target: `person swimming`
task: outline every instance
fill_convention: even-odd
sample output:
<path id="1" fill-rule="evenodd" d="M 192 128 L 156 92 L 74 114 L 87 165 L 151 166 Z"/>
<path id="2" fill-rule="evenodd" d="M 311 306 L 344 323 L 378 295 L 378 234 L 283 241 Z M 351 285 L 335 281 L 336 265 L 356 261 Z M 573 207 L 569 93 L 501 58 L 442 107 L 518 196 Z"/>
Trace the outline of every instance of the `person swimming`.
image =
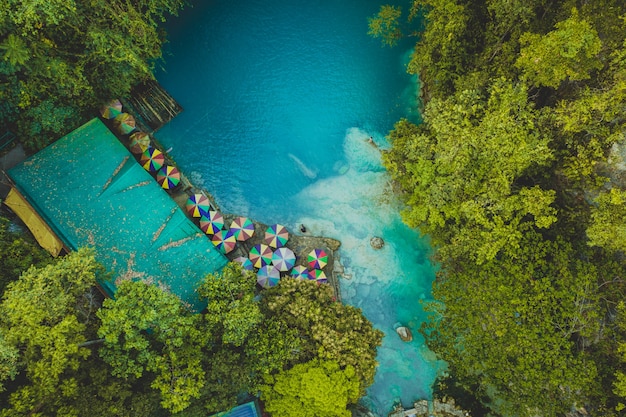
<path id="1" fill-rule="evenodd" d="M 301 223 L 299 228 L 302 233 L 306 233 L 307 232 L 307 228 L 302 224 Z"/>

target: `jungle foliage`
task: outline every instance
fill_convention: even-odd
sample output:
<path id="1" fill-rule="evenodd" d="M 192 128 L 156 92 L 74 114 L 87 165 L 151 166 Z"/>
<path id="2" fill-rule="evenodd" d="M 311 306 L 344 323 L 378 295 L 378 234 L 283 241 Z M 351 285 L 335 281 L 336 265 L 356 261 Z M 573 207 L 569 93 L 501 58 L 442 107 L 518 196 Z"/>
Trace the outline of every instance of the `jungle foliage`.
<path id="1" fill-rule="evenodd" d="M 617 415 L 626 402 L 625 315 L 626 184 L 624 178 L 626 111 L 626 3 L 616 0 L 590 2 L 573 0 L 412 0 L 402 15 L 396 5 L 392 15 L 386 7 L 370 21 L 370 33 L 391 45 L 402 28 L 418 17 L 425 19 L 408 70 L 420 76 L 423 120 L 419 126 L 401 119 L 389 135 L 392 146 L 382 158 L 405 200 L 404 221 L 432 237 L 441 267 L 432 288 L 436 301 L 426 305 L 432 319 L 422 328 L 429 346 L 449 364 L 453 382 L 497 416 L 558 416 L 582 406 L 593 415 Z"/>
<path id="2" fill-rule="evenodd" d="M 65 416 L 106 415 L 124 417 L 148 417 L 172 415 L 183 417 L 205 416 L 234 407 L 244 395 L 265 395 L 280 416 L 295 394 L 302 406 L 318 415 L 349 415 L 348 407 L 355 403 L 373 379 L 376 351 L 382 340 L 382 333 L 374 329 L 358 309 L 337 302 L 329 286 L 321 286 L 312 281 L 283 280 L 278 286 L 258 294 L 255 276 L 234 263 L 228 264 L 221 273 L 205 276 L 197 292 L 208 304 L 200 314 L 188 311 L 177 297 L 154 281 L 123 281 L 118 283 L 115 299 L 100 300 L 95 291 L 96 276 L 105 272 L 95 259 L 93 250 L 82 249 L 43 267 L 32 267 L 8 285 L 0 305 L 0 416 Z M 302 371 L 308 378 L 298 379 Z"/>
<path id="3" fill-rule="evenodd" d="M 157 26 L 166 16 L 177 13 L 183 4 L 183 0 L 115 0 L 109 1 L 65 0 L 42 1 L 4 0 L 0 5 L 0 125 L 15 131 L 23 144 L 32 150 L 40 149 L 55 139 L 72 130 L 96 114 L 98 103 L 128 95 L 132 86 L 152 77 L 155 61 L 161 57 L 161 46 L 164 41 L 164 35 Z"/>

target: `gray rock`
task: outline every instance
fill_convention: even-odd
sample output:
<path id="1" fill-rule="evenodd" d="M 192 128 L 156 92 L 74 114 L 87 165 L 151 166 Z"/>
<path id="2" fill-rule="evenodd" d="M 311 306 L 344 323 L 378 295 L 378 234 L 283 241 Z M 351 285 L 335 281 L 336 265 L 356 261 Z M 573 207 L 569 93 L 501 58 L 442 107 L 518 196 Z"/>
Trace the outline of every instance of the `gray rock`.
<path id="1" fill-rule="evenodd" d="M 371 238 L 370 243 L 373 249 L 379 250 L 380 248 L 381 250 L 384 245 L 384 240 L 381 238 L 376 236 Z"/>

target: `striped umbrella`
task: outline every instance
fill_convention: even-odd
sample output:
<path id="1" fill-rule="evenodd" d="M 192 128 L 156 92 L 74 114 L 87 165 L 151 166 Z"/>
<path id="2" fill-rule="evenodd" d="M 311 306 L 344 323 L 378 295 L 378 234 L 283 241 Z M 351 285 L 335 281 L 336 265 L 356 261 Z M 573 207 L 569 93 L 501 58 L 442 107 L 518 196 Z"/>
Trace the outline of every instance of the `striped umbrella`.
<path id="1" fill-rule="evenodd" d="M 176 167 L 165 165 L 158 171 L 157 176 L 157 182 L 161 185 L 163 189 L 172 189 L 179 185 L 180 181 L 180 172 Z"/>
<path id="2" fill-rule="evenodd" d="M 122 103 L 117 99 L 112 100 L 101 108 L 100 111 L 101 114 L 104 119 L 112 119 L 122 113 Z"/>
<path id="3" fill-rule="evenodd" d="M 224 223 L 224 219 L 221 213 L 217 211 L 211 210 L 207 214 L 207 216 L 203 215 L 201 216 L 199 224 L 201 229 L 207 234 L 214 234 L 218 232 L 223 229 Z"/>
<path id="4" fill-rule="evenodd" d="M 136 125 L 135 120 L 133 116 L 127 113 L 122 113 L 114 117 L 114 125 L 116 130 L 119 134 L 124 135 L 131 133 L 135 129 Z"/>
<path id="5" fill-rule="evenodd" d="M 301 265 L 297 265 L 295 266 L 294 266 L 290 273 L 291 277 L 295 278 L 296 279 L 311 279 L 309 273 L 308 269 L 305 266 Z"/>
<path id="6" fill-rule="evenodd" d="M 250 238 L 254 235 L 255 229 L 254 223 L 246 217 L 241 216 L 236 218 L 231 222 L 230 229 L 235 235 L 238 241 L 244 241 Z"/>
<path id="7" fill-rule="evenodd" d="M 310 277 L 309 279 L 314 280 L 319 283 L 327 283 L 327 277 L 323 270 L 318 269 L 314 269 L 308 272 Z"/>
<path id="8" fill-rule="evenodd" d="M 165 161 L 164 156 L 161 151 L 152 147 L 150 147 L 142 153 L 140 160 L 141 165 L 149 172 L 155 172 L 159 170 L 163 166 Z"/>
<path id="9" fill-rule="evenodd" d="M 277 285 L 280 280 L 280 271 L 275 266 L 271 265 L 266 265 L 261 267 L 257 273 L 257 282 L 261 287 L 266 288 L 272 287 Z"/>
<path id="10" fill-rule="evenodd" d="M 249 258 L 245 257 L 241 256 L 243 257 L 238 257 L 232 260 L 235 262 L 239 263 L 245 271 L 246 270 L 252 271 L 254 268 L 252 262 Z"/>
<path id="11" fill-rule="evenodd" d="M 328 261 L 328 256 L 324 250 L 320 249 L 314 249 L 308 254 L 307 259 L 308 264 L 310 269 L 322 269 L 327 265 Z"/>
<path id="12" fill-rule="evenodd" d="M 210 203 L 208 198 L 204 195 L 199 193 L 195 193 L 188 197 L 185 207 L 188 213 L 193 217 L 198 217 L 207 216 L 210 209 Z"/>
<path id="13" fill-rule="evenodd" d="M 226 254 L 230 252 L 235 248 L 237 241 L 233 234 L 228 230 L 221 230 L 211 236 L 211 242 L 215 245 L 217 249 Z"/>
<path id="14" fill-rule="evenodd" d="M 139 131 L 130 135 L 129 140 L 130 138 L 129 147 L 130 151 L 134 154 L 140 155 L 150 147 L 150 138 L 148 134 L 144 132 Z"/>
<path id="15" fill-rule="evenodd" d="M 278 268 L 281 272 L 285 272 L 290 270 L 294 265 L 296 261 L 296 256 L 292 250 L 288 248 L 284 247 L 280 247 L 273 252 L 272 259 L 272 264 Z"/>
<path id="16" fill-rule="evenodd" d="M 249 253 L 249 258 L 252 262 L 255 267 L 258 268 L 271 264 L 272 260 L 273 251 L 270 247 L 264 244 L 258 244 L 253 246 Z"/>
<path id="17" fill-rule="evenodd" d="M 278 248 L 284 246 L 288 240 L 289 236 L 287 229 L 283 226 L 279 224 L 275 224 L 268 227 L 265 233 L 264 241 L 270 246 L 274 248 Z"/>

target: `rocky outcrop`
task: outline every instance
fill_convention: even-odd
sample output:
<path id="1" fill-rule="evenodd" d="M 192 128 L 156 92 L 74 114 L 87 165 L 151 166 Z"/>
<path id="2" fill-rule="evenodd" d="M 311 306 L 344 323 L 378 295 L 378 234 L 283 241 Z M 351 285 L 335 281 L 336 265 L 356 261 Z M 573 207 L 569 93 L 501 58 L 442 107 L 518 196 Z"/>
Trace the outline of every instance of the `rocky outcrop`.
<path id="1" fill-rule="evenodd" d="M 384 240 L 381 238 L 376 236 L 371 238 L 370 243 L 371 247 L 376 250 L 382 249 L 382 248 L 384 245 Z"/>

